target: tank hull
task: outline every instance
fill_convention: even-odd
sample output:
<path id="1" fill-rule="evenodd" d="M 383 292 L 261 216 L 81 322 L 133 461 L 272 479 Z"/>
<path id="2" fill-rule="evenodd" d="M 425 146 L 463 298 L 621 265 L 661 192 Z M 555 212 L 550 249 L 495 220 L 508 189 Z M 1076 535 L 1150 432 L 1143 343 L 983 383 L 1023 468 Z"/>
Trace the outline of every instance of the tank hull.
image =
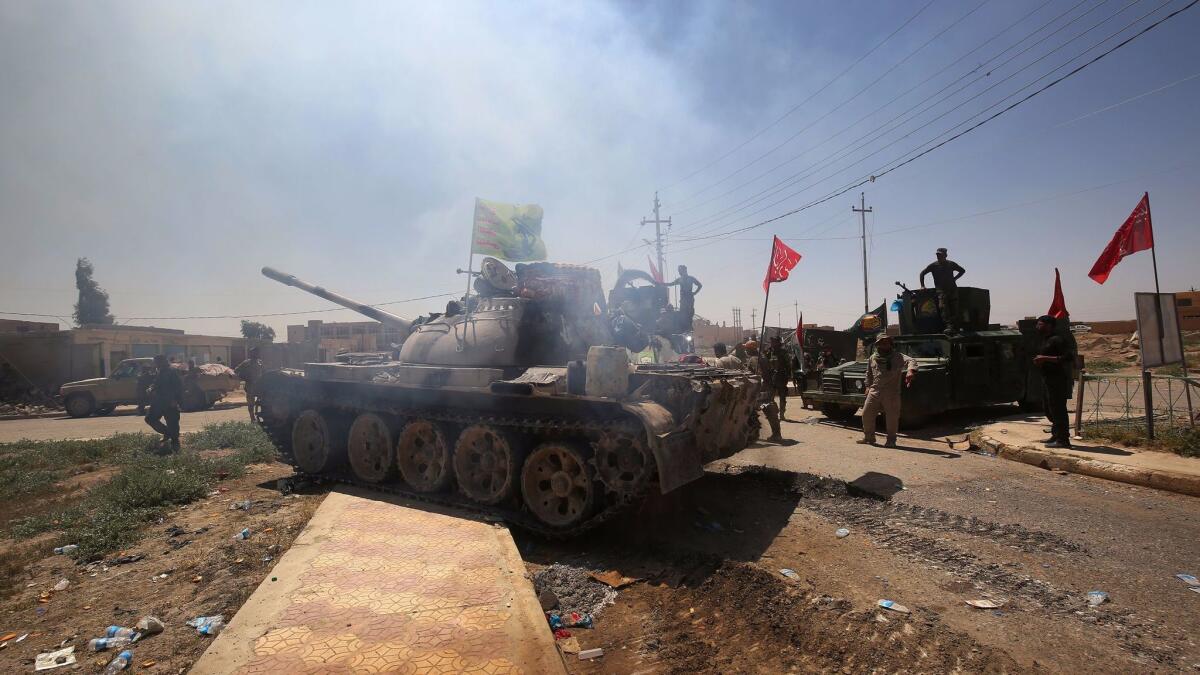
<path id="1" fill-rule="evenodd" d="M 736 454 L 757 436 L 758 379 L 748 374 L 703 367 L 665 366 L 643 367 L 631 373 L 627 396 L 600 397 L 568 392 L 567 367 L 542 367 L 516 372 L 503 369 L 436 367 L 391 362 L 373 365 L 309 364 L 304 371 L 268 372 L 256 386 L 255 415 L 283 456 L 302 476 L 351 483 L 428 501 L 464 507 L 498 516 L 513 524 L 548 536 L 572 536 L 592 528 L 643 498 L 651 489 L 666 493 L 702 476 L 705 463 Z M 553 451 L 560 446 L 581 460 L 579 513 L 556 523 L 554 512 L 529 507 L 539 488 L 530 456 L 557 468 Z M 493 499 L 481 500 L 471 475 L 463 475 L 455 453 L 470 452 L 472 439 L 481 434 L 504 442 L 512 466 L 509 481 L 520 484 Z M 376 475 L 340 456 L 315 464 L 294 444 L 297 427 L 316 418 L 333 454 L 364 447 L 353 430 L 368 415 L 390 447 L 378 454 Z M 448 449 L 443 462 L 460 470 L 450 480 L 425 484 L 405 473 L 406 439 L 417 426 L 436 430 L 438 441 Z M 547 480 L 540 484 L 553 497 Z"/>

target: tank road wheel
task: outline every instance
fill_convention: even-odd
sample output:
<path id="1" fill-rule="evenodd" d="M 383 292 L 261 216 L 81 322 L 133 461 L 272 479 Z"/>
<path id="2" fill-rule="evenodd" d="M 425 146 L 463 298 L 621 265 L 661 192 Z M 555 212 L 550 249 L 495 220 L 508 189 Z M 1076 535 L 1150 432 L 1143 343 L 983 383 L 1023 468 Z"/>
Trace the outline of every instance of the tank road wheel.
<path id="1" fill-rule="evenodd" d="M 460 491 L 469 498 L 481 504 L 495 505 L 511 497 L 516 492 L 521 461 L 519 441 L 513 435 L 490 426 L 477 424 L 468 427 L 460 434 L 455 445 L 453 460 L 455 474 Z"/>
<path id="2" fill-rule="evenodd" d="M 303 411 L 297 418 L 292 427 L 292 453 L 297 466 L 305 473 L 318 474 L 330 471 L 340 464 L 343 455 L 345 434 L 341 433 L 342 425 L 329 419 L 317 410 L 309 409 Z"/>
<path id="3" fill-rule="evenodd" d="M 593 464 L 596 469 L 597 476 L 607 489 L 623 497 L 633 497 L 639 486 L 649 478 L 653 461 L 646 447 L 644 435 L 637 433 L 606 431 L 600 437 L 594 445 L 594 455 Z"/>
<path id="4" fill-rule="evenodd" d="M 588 462 L 583 446 L 565 442 L 548 442 L 538 446 L 527 459 L 522 470 L 522 494 L 526 505 L 539 521 L 558 529 L 568 529 L 585 521 L 592 511 L 596 498 L 596 491 L 592 468 Z"/>
<path id="5" fill-rule="evenodd" d="M 444 490 L 449 484 L 452 474 L 449 445 L 441 428 L 432 421 L 420 419 L 409 422 L 400 433 L 396 448 L 396 460 L 402 477 L 417 492 L 436 492 Z"/>
<path id="6" fill-rule="evenodd" d="M 368 483 L 381 483 L 389 477 L 395 464 L 394 457 L 393 428 L 386 419 L 376 413 L 361 413 L 350 427 L 347 446 L 350 466 L 355 476 Z"/>

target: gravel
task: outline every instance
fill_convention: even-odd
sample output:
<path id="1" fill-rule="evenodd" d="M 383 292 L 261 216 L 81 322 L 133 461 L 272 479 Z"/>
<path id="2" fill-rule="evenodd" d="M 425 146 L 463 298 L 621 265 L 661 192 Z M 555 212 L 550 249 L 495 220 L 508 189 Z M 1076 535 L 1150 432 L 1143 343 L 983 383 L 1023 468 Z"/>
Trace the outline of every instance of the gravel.
<path id="1" fill-rule="evenodd" d="M 563 564 L 554 564 L 534 574 L 533 579 L 536 591 L 540 594 L 548 589 L 558 598 L 558 612 L 577 612 L 598 615 L 605 606 L 613 603 L 618 592 L 604 584 L 592 580 L 588 575 L 588 570 Z"/>

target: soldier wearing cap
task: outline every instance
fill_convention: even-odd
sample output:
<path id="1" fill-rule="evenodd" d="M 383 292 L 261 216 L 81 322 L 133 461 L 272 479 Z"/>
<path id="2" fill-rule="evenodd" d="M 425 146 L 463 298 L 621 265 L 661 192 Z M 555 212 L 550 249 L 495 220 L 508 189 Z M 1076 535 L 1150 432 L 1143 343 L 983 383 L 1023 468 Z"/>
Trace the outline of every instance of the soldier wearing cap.
<path id="1" fill-rule="evenodd" d="M 865 384 L 866 398 L 862 415 L 864 438 L 856 442 L 862 444 L 875 444 L 876 416 L 883 410 L 887 434 L 886 447 L 895 447 L 901 408 L 901 378 L 906 386 L 910 386 L 916 372 L 917 364 L 915 360 L 894 350 L 892 336 L 882 335 L 875 341 L 875 350 L 868 362 Z"/>
<path id="2" fill-rule="evenodd" d="M 957 280 L 965 274 L 965 269 L 947 258 L 947 248 L 937 248 L 935 261 L 922 270 L 919 277 L 921 288 L 926 288 L 925 281 L 926 274 L 932 275 L 935 287 L 938 293 L 940 306 L 943 320 L 946 325 L 946 334 L 957 333 L 960 318 L 959 313 Z"/>

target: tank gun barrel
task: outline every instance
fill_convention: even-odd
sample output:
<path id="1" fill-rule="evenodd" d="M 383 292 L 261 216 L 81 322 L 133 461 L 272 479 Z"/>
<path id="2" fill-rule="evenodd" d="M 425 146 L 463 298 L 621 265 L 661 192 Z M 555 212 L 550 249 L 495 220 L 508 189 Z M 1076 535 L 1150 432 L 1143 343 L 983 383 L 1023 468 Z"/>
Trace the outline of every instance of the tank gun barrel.
<path id="1" fill-rule="evenodd" d="M 295 276 L 269 267 L 263 267 L 261 271 L 264 276 L 286 285 L 295 287 L 359 313 L 372 319 L 405 332 L 409 331 L 413 325 L 412 321 L 383 310 L 356 301 L 318 286 L 313 285 L 299 279 Z"/>

